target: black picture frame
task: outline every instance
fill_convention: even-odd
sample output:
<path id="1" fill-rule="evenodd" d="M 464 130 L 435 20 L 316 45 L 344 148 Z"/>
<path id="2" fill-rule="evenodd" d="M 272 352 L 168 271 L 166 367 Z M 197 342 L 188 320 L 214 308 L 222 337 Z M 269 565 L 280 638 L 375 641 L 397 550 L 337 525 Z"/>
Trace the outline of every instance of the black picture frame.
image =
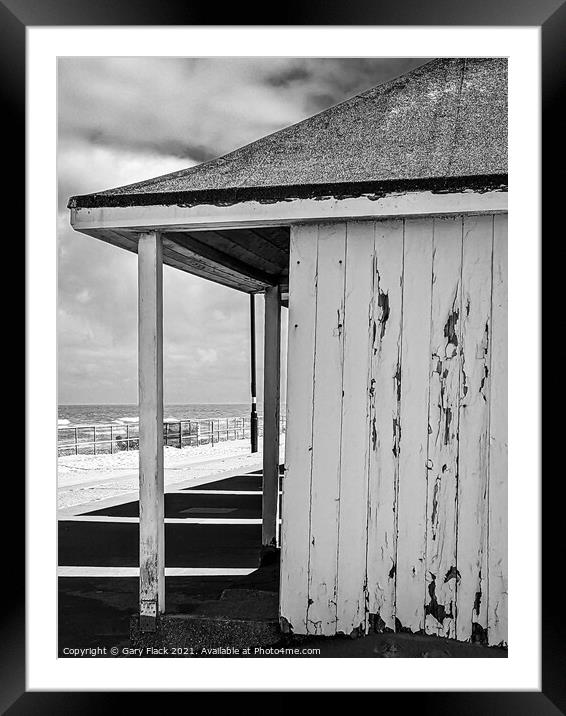
<path id="1" fill-rule="evenodd" d="M 566 7 L 560 0 L 494 0 L 490 3 L 473 3 L 468 0 L 401 1 L 369 4 L 360 0 L 344 2 L 313 0 L 307 3 L 286 3 L 281 16 L 263 16 L 240 5 L 222 8 L 223 25 L 409 25 L 540 26 L 542 39 L 542 82 L 543 230 L 550 233 L 555 208 L 561 206 L 558 194 L 562 185 L 554 181 L 553 169 L 562 139 L 563 114 L 557 109 L 564 80 L 564 47 Z M 11 162 L 5 159 L 4 207 L 11 207 L 2 221 L 12 246 L 24 247 L 22 218 L 25 214 L 25 74 L 26 28 L 32 26 L 115 25 L 216 25 L 220 8 L 165 0 L 126 0 L 110 3 L 85 0 L 0 0 L 0 83 L 4 147 L 13 153 Z M 561 566 L 564 540 L 561 520 L 552 513 L 562 508 L 558 493 L 561 476 L 557 474 L 543 492 L 543 531 L 542 688 L 541 692 L 448 692 L 430 692 L 380 693 L 375 708 L 399 706 L 437 714 L 501 714 L 549 716 L 566 712 L 564 629 Z M 25 482 L 14 478 L 3 482 L 5 514 L 19 512 L 20 520 L 12 519 L 4 536 L 3 575 L 6 580 L 2 592 L 4 602 L 0 617 L 0 711 L 11 715 L 97 713 L 112 707 L 132 708 L 132 693 L 28 692 L 25 686 L 25 533 L 24 528 Z M 526 630 L 536 617 L 529 614 L 529 594 L 537 589 L 538 575 L 525 573 L 522 593 L 511 597 L 522 601 Z M 161 693 L 143 693 L 146 709 L 156 706 Z"/>

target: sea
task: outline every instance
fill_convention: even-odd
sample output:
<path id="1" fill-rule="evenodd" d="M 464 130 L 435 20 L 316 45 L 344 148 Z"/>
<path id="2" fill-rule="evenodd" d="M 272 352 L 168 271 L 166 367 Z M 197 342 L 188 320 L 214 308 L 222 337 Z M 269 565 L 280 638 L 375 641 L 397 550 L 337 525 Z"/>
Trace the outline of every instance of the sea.
<path id="1" fill-rule="evenodd" d="M 85 405 L 58 405 L 58 423 L 59 427 L 79 425 L 85 426 L 111 424 L 135 424 L 139 421 L 137 404 L 89 404 Z M 186 404 L 166 403 L 164 407 L 164 421 L 174 421 L 194 419 L 211 419 L 249 416 L 250 410 L 250 403 L 190 403 Z M 262 415 L 262 407 L 258 404 L 258 413 Z"/>

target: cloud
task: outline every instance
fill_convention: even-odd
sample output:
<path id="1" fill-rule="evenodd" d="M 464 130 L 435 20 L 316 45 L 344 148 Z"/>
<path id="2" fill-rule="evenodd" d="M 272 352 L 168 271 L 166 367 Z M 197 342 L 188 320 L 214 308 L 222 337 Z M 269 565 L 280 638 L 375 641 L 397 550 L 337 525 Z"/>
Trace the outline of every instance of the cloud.
<path id="1" fill-rule="evenodd" d="M 156 176 L 192 166 L 198 162 L 191 158 L 180 158 L 148 149 L 144 151 L 110 145 L 95 144 L 79 137 L 69 138 L 65 136 L 59 138 L 57 163 L 58 179 L 58 208 L 67 218 L 66 206 L 71 195 L 96 192 L 116 186 L 137 182 L 152 176 Z"/>
<path id="2" fill-rule="evenodd" d="M 190 161 L 203 161 L 227 152 L 304 118 L 344 99 L 420 64 L 421 60 L 391 59 L 247 58 L 60 58 L 59 63 L 59 136 L 101 145 L 174 156 Z"/>
<path id="3" fill-rule="evenodd" d="M 59 398 L 61 403 L 135 403 L 137 399 L 137 263 L 135 255 L 71 230 L 66 204 L 71 195 L 94 192 L 175 171 L 222 154 L 304 118 L 422 63 L 418 60 L 282 58 L 101 58 L 60 58 L 58 68 L 58 332 Z M 164 365 L 166 402 L 245 402 L 249 394 L 249 299 L 246 295 L 165 266 L 164 273 Z M 258 389 L 261 398 L 262 372 L 262 300 L 258 297 Z M 283 314 L 283 346 L 286 334 L 286 310 Z"/>

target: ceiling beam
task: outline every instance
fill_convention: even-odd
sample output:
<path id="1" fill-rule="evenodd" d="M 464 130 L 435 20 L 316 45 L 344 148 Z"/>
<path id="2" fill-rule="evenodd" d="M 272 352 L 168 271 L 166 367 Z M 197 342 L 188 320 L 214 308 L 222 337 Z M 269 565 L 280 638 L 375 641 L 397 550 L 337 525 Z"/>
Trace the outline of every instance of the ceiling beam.
<path id="1" fill-rule="evenodd" d="M 241 282 L 244 290 L 262 290 L 269 286 L 276 285 L 278 281 L 277 276 L 268 274 L 220 251 L 213 247 L 188 235 L 175 232 L 176 233 L 162 233 L 164 248 L 174 252 L 185 259 L 189 264 L 200 268 L 207 267 L 212 275 L 230 276 L 236 283 Z"/>

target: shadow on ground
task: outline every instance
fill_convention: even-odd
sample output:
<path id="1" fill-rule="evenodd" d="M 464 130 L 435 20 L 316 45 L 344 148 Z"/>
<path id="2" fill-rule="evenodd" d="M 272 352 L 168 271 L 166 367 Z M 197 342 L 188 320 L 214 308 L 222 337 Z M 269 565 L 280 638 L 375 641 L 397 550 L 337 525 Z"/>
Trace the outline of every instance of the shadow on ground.
<path id="1" fill-rule="evenodd" d="M 263 600 L 270 618 L 277 619 L 277 594 L 279 590 L 279 564 L 273 563 L 256 570 L 261 546 L 261 525 L 229 524 L 166 524 L 166 567 L 247 568 L 255 570 L 245 576 L 198 576 L 166 577 L 166 602 L 168 615 L 202 613 L 203 603 L 213 612 L 222 611 L 222 605 L 235 604 L 247 593 L 257 607 L 258 600 Z M 107 649 L 97 655 L 111 657 L 110 649 L 117 648 L 119 657 L 127 656 L 121 651 L 131 646 L 129 636 L 130 618 L 138 609 L 138 579 L 134 577 L 59 577 L 59 655 L 63 657 L 76 656 L 76 649 Z M 507 656 L 507 651 L 419 635 L 374 633 L 361 638 L 282 637 L 280 643 L 262 652 L 248 655 L 264 658 L 287 656 L 279 651 L 283 647 L 311 651 L 294 657 L 417 658 L 499 658 Z M 138 566 L 138 527 L 137 523 L 77 522 L 62 519 L 59 523 L 59 563 L 63 566 Z M 233 495 L 171 494 L 166 498 L 166 517 L 217 517 L 258 518 L 261 514 L 261 476 L 252 474 L 218 481 L 205 486 L 207 490 L 257 491 L 258 495 Z M 91 515 L 134 517 L 138 514 L 138 502 L 131 502 L 124 505 L 93 511 Z M 189 656 L 239 656 L 243 654 L 199 654 Z M 246 609 L 243 601 L 238 608 Z"/>

